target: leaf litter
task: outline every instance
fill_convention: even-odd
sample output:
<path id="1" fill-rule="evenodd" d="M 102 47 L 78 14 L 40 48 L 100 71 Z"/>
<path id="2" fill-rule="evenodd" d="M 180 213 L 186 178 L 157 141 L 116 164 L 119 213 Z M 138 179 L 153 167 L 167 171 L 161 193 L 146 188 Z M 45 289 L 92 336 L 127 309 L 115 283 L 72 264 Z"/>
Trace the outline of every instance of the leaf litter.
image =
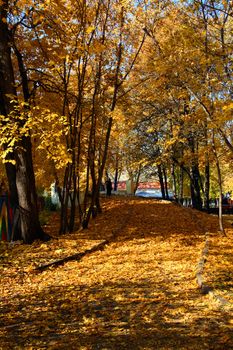
<path id="1" fill-rule="evenodd" d="M 0 243 L 1 263 L 0 326 L 0 349 L 159 349 L 233 349 L 232 328 L 232 306 L 224 307 L 211 295 L 202 295 L 198 288 L 196 278 L 196 269 L 205 240 L 205 231 L 210 233 L 210 248 L 203 274 L 204 281 L 230 302 L 232 302 L 232 275 L 231 271 L 233 251 L 232 240 L 232 230 L 228 224 L 227 237 L 222 237 L 218 232 L 217 218 L 188 208 L 183 208 L 170 202 L 128 197 L 103 198 L 103 214 L 92 221 L 89 229 L 83 231 L 56 237 L 47 243 L 36 242 L 31 245 Z M 61 266 L 37 273 L 35 267 L 91 248 L 107 239 L 111 241 L 104 249 L 84 257 L 79 261 L 70 261 Z"/>

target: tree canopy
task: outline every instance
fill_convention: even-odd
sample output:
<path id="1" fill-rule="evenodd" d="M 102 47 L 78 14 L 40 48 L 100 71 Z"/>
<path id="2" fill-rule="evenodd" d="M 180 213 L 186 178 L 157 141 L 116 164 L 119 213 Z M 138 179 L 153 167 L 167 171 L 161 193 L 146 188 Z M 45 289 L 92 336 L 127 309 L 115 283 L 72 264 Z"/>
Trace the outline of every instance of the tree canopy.
<path id="1" fill-rule="evenodd" d="M 221 0 L 163 1 L 97 0 L 23 1 L 0 0 L 0 42 L 1 76 L 0 89 L 1 108 L 0 127 L 1 158 L 5 166 L 10 191 L 21 211 L 21 231 L 24 241 L 29 242 L 44 235 L 39 225 L 35 185 L 45 188 L 55 181 L 61 205 L 61 217 L 60 232 L 74 231 L 76 211 L 82 226 L 87 228 L 90 217 L 101 211 L 99 189 L 106 173 L 115 174 L 116 178 L 122 170 L 128 170 L 129 176 L 137 182 L 141 173 L 156 174 L 160 180 L 163 197 L 167 196 L 167 182 L 172 187 L 175 197 L 182 203 L 187 186 L 195 209 L 208 208 L 211 195 L 215 190 L 222 196 L 224 175 L 229 173 L 228 167 L 232 160 L 233 145 L 232 102 L 232 43 L 233 16 L 232 1 Z M 29 217 L 35 217 L 32 228 Z"/>

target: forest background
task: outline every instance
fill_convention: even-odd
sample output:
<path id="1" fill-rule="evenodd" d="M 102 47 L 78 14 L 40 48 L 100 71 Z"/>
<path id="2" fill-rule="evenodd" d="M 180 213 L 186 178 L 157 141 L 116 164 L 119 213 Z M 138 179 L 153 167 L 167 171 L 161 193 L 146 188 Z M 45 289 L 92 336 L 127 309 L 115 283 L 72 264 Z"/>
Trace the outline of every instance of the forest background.
<path id="1" fill-rule="evenodd" d="M 177 199 L 181 204 L 188 187 L 194 209 L 208 209 L 211 195 L 218 195 L 221 209 L 222 192 L 232 190 L 232 156 L 233 148 L 232 99 L 233 5 L 231 0 L 149 1 L 112 0 L 16 1 L 0 0 L 0 118 L 1 168 L 5 172 L 12 201 L 17 207 L 20 220 L 20 237 L 28 244 L 38 238 L 48 238 L 41 227 L 38 214 L 37 193 L 55 182 L 61 204 L 60 233 L 74 231 L 77 214 L 81 227 L 86 228 L 91 217 L 101 212 L 99 189 L 106 174 L 114 174 L 116 180 L 124 169 L 137 184 L 140 174 L 156 175 L 160 179 L 162 194 L 166 196 L 167 182 L 171 185 Z M 82 204 L 80 200 L 81 192 L 83 196 Z"/>

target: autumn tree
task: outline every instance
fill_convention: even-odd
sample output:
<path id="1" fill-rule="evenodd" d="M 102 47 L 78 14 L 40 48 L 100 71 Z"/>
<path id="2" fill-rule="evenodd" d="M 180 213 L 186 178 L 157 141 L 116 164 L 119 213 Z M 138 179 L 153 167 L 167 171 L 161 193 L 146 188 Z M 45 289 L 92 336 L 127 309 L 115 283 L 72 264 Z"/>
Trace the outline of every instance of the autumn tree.
<path id="1" fill-rule="evenodd" d="M 25 25 L 24 20 L 27 14 L 22 14 L 14 17 L 15 11 L 7 0 L 0 3 L 0 58 L 1 62 L 0 67 L 1 83 L 0 81 L 1 99 L 1 129 L 2 137 L 1 142 L 6 151 L 3 154 L 4 160 L 12 165 L 7 164 L 6 168 L 11 196 L 14 198 L 20 218 L 21 236 L 25 243 L 30 243 L 36 239 L 44 239 L 45 235 L 39 223 L 34 173 L 32 161 L 32 146 L 29 132 L 24 133 L 24 128 L 29 110 L 29 102 L 30 96 L 29 83 L 23 57 L 18 49 L 15 39 L 15 34 L 21 25 Z"/>
<path id="2" fill-rule="evenodd" d="M 142 109 L 151 116 L 152 127 L 156 133 L 160 131 L 163 135 L 163 160 L 170 158 L 171 178 L 175 188 L 178 182 L 176 178 L 177 174 L 182 179 L 184 174 L 189 177 L 192 200 L 194 207 L 202 208 L 202 199 L 205 198 L 205 206 L 208 210 L 209 195 L 210 159 L 212 139 L 212 129 L 214 128 L 225 143 L 226 147 L 231 151 L 231 144 L 229 132 L 229 117 L 230 102 L 229 98 L 231 82 L 229 78 L 229 61 L 228 50 L 231 46 L 229 39 L 229 24 L 231 20 L 230 12 L 231 4 L 217 4 L 221 10 L 211 9 L 210 2 L 206 1 L 195 2 L 171 3 L 161 11 L 154 21 L 149 21 L 145 30 L 147 34 L 147 45 L 144 49 L 144 60 L 140 62 L 138 69 L 140 79 L 146 81 L 139 89 L 140 98 L 143 102 Z M 223 27 L 224 31 L 224 40 L 220 39 Z M 158 110 L 162 111 L 159 116 Z"/>
<path id="3" fill-rule="evenodd" d="M 51 1 L 46 6 L 42 6 L 33 20 L 35 24 L 32 29 L 23 31 L 21 38 L 29 35 L 34 45 L 22 46 L 23 51 L 28 59 L 28 73 L 33 86 L 34 107 L 32 115 L 38 114 L 38 125 L 34 121 L 32 130 L 41 130 L 40 134 L 36 131 L 37 145 L 44 153 L 52 168 L 61 203 L 61 233 L 73 230 L 76 212 L 76 205 L 78 200 L 79 216 L 83 227 L 87 227 L 91 214 L 94 214 L 96 206 L 100 212 L 99 191 L 100 184 L 103 178 L 112 126 L 114 122 L 114 110 L 121 95 L 126 92 L 124 86 L 137 59 L 145 38 L 142 28 L 137 26 L 137 14 L 140 6 L 136 7 L 131 6 L 130 2 L 119 2 L 109 1 L 84 2 L 70 1 L 65 4 Z M 61 136 L 57 145 L 62 154 L 60 158 L 54 148 L 54 140 L 58 140 L 46 127 L 42 127 L 43 117 L 46 124 L 54 122 L 53 132 L 57 131 Z M 32 51 L 36 52 L 36 61 L 32 57 Z M 135 33 L 139 33 L 140 41 L 136 40 Z M 58 116 L 58 123 L 55 122 L 54 115 Z M 84 197 L 81 204 L 80 196 Z"/>

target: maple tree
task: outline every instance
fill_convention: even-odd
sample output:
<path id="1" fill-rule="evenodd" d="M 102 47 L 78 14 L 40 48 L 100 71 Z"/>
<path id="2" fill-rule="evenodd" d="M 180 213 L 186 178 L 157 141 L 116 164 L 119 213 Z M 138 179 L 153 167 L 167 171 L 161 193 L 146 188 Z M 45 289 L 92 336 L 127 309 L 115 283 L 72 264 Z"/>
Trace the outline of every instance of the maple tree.
<path id="1" fill-rule="evenodd" d="M 143 83 L 139 86 L 136 98 L 141 108 L 142 121 L 147 118 L 151 124 L 151 134 L 147 137 L 154 145 L 153 136 L 159 135 L 161 155 L 159 153 L 149 156 L 148 160 L 161 165 L 161 161 L 168 170 L 168 174 L 175 194 L 179 194 L 179 199 L 182 203 L 182 184 L 184 176 L 189 178 L 192 201 L 194 207 L 201 209 L 203 197 L 205 209 L 209 208 L 209 195 L 212 170 L 209 165 L 212 160 L 212 134 L 213 130 L 222 141 L 221 146 L 232 158 L 231 141 L 231 98 L 232 84 L 230 56 L 232 45 L 230 37 L 232 20 L 231 11 L 232 6 L 231 2 L 219 2 L 215 5 L 223 11 L 216 11 L 213 7 L 213 2 L 205 1 L 184 1 L 180 4 L 167 3 L 160 15 L 146 26 L 147 43 L 143 51 L 144 59 L 138 64 L 138 81 Z M 162 180 L 161 169 L 159 173 Z M 153 152 L 151 145 L 149 149 Z"/>
<path id="2" fill-rule="evenodd" d="M 145 34 L 141 33 L 141 44 L 133 46 L 130 35 L 136 31 L 136 23 L 133 23 L 133 17 L 130 18 L 129 13 L 133 15 L 133 11 L 122 3 L 101 2 L 97 1 L 91 5 L 85 3 L 80 8 L 80 4 L 71 2 L 64 10 L 62 17 L 57 20 L 63 23 L 63 17 L 70 18 L 72 31 L 66 31 L 59 39 L 63 48 L 67 48 L 64 56 L 59 56 L 61 64 L 57 62 L 53 69 L 57 74 L 49 77 L 49 89 L 53 94 L 58 93 L 61 97 L 61 104 L 59 108 L 66 119 L 68 127 L 65 139 L 67 151 L 70 156 L 64 169 L 64 177 L 62 182 L 56 175 L 56 180 L 62 207 L 61 212 L 61 225 L 60 232 L 73 231 L 77 197 L 79 202 L 80 191 L 84 193 L 84 203 L 79 206 L 79 215 L 83 226 L 87 227 L 91 214 L 95 214 L 95 205 L 100 212 L 99 189 L 103 177 L 113 119 L 112 114 L 116 106 L 119 91 L 127 78 L 136 60 L 143 43 Z M 42 90 L 47 90 L 46 75 L 40 84 Z M 125 48 L 131 45 L 131 52 Z M 73 11 L 75 5 L 78 12 Z M 55 90 L 59 84 L 59 92 Z M 70 203 L 71 211 L 67 210 Z M 47 39 L 51 41 L 51 35 Z M 56 62 L 52 60 L 52 66 Z M 72 47 L 71 38 L 74 42 Z"/>
<path id="3" fill-rule="evenodd" d="M 21 118 L 25 117 L 25 121 L 21 126 L 21 134 L 31 134 L 37 148 L 42 151 L 55 180 L 61 204 L 61 223 L 60 232 L 72 231 L 74 226 L 76 203 L 80 201 L 80 193 L 84 191 L 84 202 L 82 207 L 79 203 L 80 221 L 86 227 L 96 204 L 100 211 L 99 195 L 98 191 L 104 172 L 113 118 L 111 114 L 114 110 L 118 99 L 118 93 L 133 67 L 144 41 L 145 35 L 141 29 L 137 30 L 136 9 L 132 8 L 128 4 L 108 1 L 104 2 L 98 1 L 93 3 L 70 1 L 66 5 L 62 2 L 47 1 L 39 5 L 33 1 L 27 4 L 23 2 L 4 4 L 8 12 L 5 25 L 11 26 L 12 38 L 12 45 L 15 54 L 14 65 L 18 65 L 19 70 L 15 70 L 16 79 L 22 80 L 19 86 L 19 92 L 23 98 L 19 105 Z M 7 123 L 2 133 L 8 138 L 14 125 Z M 133 37 L 138 31 L 141 36 L 141 43 L 137 43 Z M 89 202 L 89 194 L 91 190 L 91 199 Z"/>
<path id="4" fill-rule="evenodd" d="M 3 117 L 1 121 L 1 131 L 2 135 L 1 144 L 5 149 L 3 156 L 7 163 L 6 168 L 11 195 L 19 211 L 20 221 L 21 236 L 25 243 L 30 243 L 35 239 L 40 238 L 42 239 L 46 237 L 40 225 L 37 204 L 37 199 L 32 159 L 32 148 L 30 136 L 23 128 L 26 122 L 29 109 L 29 100 L 30 96 L 29 83 L 24 64 L 23 57 L 17 46 L 14 35 L 17 28 L 24 19 L 24 14 L 22 18 L 15 18 L 15 22 L 9 23 L 9 18 L 12 14 L 9 5 L 8 1 L 1 1 L 0 8 L 0 48 L 1 70 L 1 113 Z M 12 49 L 18 66 L 17 74 L 17 79 L 19 82 L 19 90 L 17 90 L 15 76 L 15 66 L 13 66 Z"/>

